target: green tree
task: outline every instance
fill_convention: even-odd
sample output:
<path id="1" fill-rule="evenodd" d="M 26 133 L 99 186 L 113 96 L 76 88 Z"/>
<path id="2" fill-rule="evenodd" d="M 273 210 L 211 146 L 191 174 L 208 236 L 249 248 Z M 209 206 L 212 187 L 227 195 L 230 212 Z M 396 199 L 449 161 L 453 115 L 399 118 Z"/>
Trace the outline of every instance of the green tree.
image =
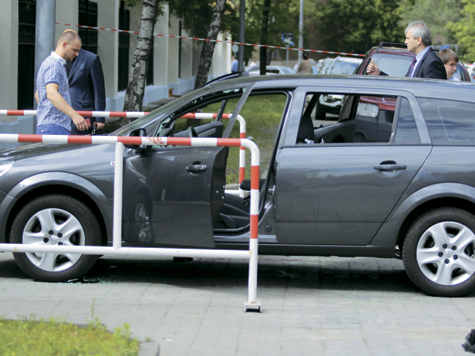
<path id="1" fill-rule="evenodd" d="M 400 18 L 398 10 L 399 2 L 392 0 L 354 0 L 350 2 L 346 0 L 327 0 L 325 4 L 318 2 L 314 19 L 314 23 L 317 33 L 322 39 L 322 43 L 326 50 L 333 51 L 356 53 L 365 53 L 371 46 L 376 45 L 381 41 L 392 42 L 404 42 L 404 28 L 400 26 Z"/>
<path id="2" fill-rule="evenodd" d="M 153 40 L 153 32 L 157 17 L 161 13 L 162 9 L 160 5 L 160 0 L 143 0 L 141 17 L 137 44 L 135 50 L 129 78 L 129 83 L 126 91 L 123 110 L 126 111 L 142 111 L 143 101 L 146 83 L 146 74 L 148 70 L 150 53 L 152 48 Z M 124 118 L 120 120 L 120 124 L 124 125 L 134 120 L 128 118 Z M 136 6 L 136 0 L 129 0 L 127 5 Z"/>
<path id="3" fill-rule="evenodd" d="M 447 26 L 453 33 L 453 35 L 459 46 L 463 46 L 463 50 L 458 53 L 462 61 L 471 62 L 475 61 L 475 0 L 462 0 L 464 7 L 461 11 L 461 18 L 456 22 L 449 22 Z"/>
<path id="4" fill-rule="evenodd" d="M 401 19 L 400 24 L 404 29 L 410 22 L 418 20 L 425 22 L 431 31 L 433 44 L 454 43 L 454 30 L 446 25 L 450 22 L 458 22 L 462 17 L 461 11 L 463 8 L 463 0 L 400 0 L 400 3 L 398 11 Z"/>
<path id="5" fill-rule="evenodd" d="M 283 46 L 281 35 L 284 33 L 292 33 L 294 36 L 294 43 L 298 43 L 300 0 L 276 1 L 278 0 L 246 0 L 245 29 L 245 42 L 249 43 L 273 46 Z M 237 13 L 231 24 L 231 32 L 233 41 L 239 41 L 238 32 L 239 34 L 239 14 Z M 257 48 L 252 46 L 245 46 L 244 58 L 246 63 L 252 56 L 252 52 Z M 259 47 L 260 57 L 265 56 L 265 60 L 260 60 L 269 64 L 269 56 L 267 56 L 269 49 L 261 47 Z"/>
<path id="6" fill-rule="evenodd" d="M 231 27 L 230 22 L 234 17 L 234 10 L 231 3 L 225 0 L 170 0 L 169 3 L 172 13 L 183 20 L 183 26 L 195 37 L 216 40 L 219 32 L 224 32 L 229 31 Z M 198 88 L 206 83 L 216 42 L 212 41 L 205 41 L 202 46 L 198 71 L 195 82 L 194 89 Z"/>

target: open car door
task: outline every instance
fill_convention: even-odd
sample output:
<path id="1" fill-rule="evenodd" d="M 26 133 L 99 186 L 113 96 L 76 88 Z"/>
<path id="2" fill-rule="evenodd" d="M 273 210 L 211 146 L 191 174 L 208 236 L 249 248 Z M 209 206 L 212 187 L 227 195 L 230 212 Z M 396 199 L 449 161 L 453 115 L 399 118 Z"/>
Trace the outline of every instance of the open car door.
<path id="1" fill-rule="evenodd" d="M 140 152 L 130 148 L 126 153 L 124 165 L 124 187 L 123 232 L 127 245 L 148 246 L 214 248 L 213 223 L 217 218 L 224 202 L 225 171 L 228 152 L 228 147 L 204 147 L 154 146 Z"/>

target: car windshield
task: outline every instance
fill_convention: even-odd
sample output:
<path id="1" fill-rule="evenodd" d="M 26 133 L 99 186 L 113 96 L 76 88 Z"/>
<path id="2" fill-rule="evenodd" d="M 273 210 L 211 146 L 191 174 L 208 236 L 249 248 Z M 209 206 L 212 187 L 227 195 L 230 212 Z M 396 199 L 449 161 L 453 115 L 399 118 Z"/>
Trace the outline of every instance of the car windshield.
<path id="1" fill-rule="evenodd" d="M 394 76 L 403 77 L 405 76 L 411 64 L 413 56 L 398 55 L 383 53 L 375 53 L 372 58 L 382 71 L 390 76 Z"/>
<path id="2" fill-rule="evenodd" d="M 359 64 L 358 62 L 353 62 L 335 61 L 333 65 L 330 70 L 329 74 L 352 74 L 356 68 Z"/>

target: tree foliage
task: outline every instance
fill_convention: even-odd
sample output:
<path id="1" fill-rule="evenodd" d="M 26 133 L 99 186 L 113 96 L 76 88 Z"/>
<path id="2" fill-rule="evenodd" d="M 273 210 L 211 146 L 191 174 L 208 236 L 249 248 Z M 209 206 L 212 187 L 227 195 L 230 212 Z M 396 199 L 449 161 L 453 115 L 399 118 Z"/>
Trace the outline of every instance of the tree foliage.
<path id="1" fill-rule="evenodd" d="M 433 44 L 439 44 L 454 43 L 454 30 L 446 25 L 450 22 L 458 22 L 462 17 L 461 11 L 463 8 L 463 0 L 400 0 L 400 3 L 398 11 L 401 18 L 400 24 L 404 28 L 412 21 L 420 20 L 425 22 L 431 31 Z"/>
<path id="2" fill-rule="evenodd" d="M 400 24 L 400 17 L 398 9 L 399 2 L 392 0 L 354 0 L 350 2 L 346 0 L 327 0 L 325 5 L 322 3 L 316 4 L 316 11 L 314 19 L 314 23 L 317 33 L 322 39 L 322 43 L 325 47 L 324 50 L 357 53 L 364 53 L 371 47 L 378 44 L 380 41 L 393 42 L 404 42 L 404 29 Z"/>
<path id="3" fill-rule="evenodd" d="M 129 79 L 129 83 L 126 91 L 123 111 L 142 111 L 143 100 L 145 89 L 146 74 L 148 70 L 150 53 L 152 48 L 153 38 L 153 32 L 157 16 L 157 10 L 159 7 L 159 0 L 144 0 L 143 3 L 138 38 Z M 132 120 L 125 118 L 121 122 L 125 124 Z"/>
<path id="4" fill-rule="evenodd" d="M 447 26 L 453 33 L 453 35 L 459 46 L 463 46 L 463 51 L 458 51 L 462 61 L 472 62 L 475 61 L 475 0 L 462 0 L 464 7 L 461 11 L 461 18 L 456 22 L 449 22 Z"/>
<path id="5" fill-rule="evenodd" d="M 201 38 L 206 38 L 213 19 L 213 15 L 215 10 L 216 4 L 216 0 L 168 0 L 170 10 L 174 15 L 182 20 L 183 27 L 190 32 L 190 35 Z M 228 31 L 232 28 L 230 22 L 235 18 L 235 10 L 230 2 L 226 1 L 225 4 L 224 17 L 219 27 L 219 31 Z"/>
<path id="6" fill-rule="evenodd" d="M 245 42 L 249 43 L 278 46 L 283 46 L 281 36 L 284 33 L 293 33 L 295 39 L 298 39 L 300 0 L 277 1 L 273 0 L 269 2 L 268 8 L 266 8 L 266 0 L 246 0 L 245 29 Z M 231 24 L 232 25 L 231 32 L 233 41 L 239 41 L 239 14 L 237 13 Z M 246 63 L 251 57 L 255 47 L 249 46 L 245 46 L 244 58 Z M 267 31 L 263 31 L 263 22 L 265 17 L 268 17 L 267 26 Z"/>

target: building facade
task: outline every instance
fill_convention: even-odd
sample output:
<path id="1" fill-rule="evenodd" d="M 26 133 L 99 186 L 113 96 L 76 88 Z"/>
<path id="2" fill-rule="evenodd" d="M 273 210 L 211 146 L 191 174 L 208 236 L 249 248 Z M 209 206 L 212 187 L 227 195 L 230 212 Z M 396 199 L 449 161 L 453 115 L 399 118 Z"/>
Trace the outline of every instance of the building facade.
<path id="1" fill-rule="evenodd" d="M 65 29 L 70 28 L 77 30 L 83 42 L 83 47 L 99 55 L 102 63 L 105 78 L 107 102 L 106 110 L 115 111 L 122 111 L 129 73 L 137 40 L 137 35 L 108 30 L 86 29 L 76 27 L 77 24 L 110 29 L 138 31 L 142 8 L 140 1 L 135 7 L 127 7 L 122 0 L 56 0 L 55 41 Z M 34 66 L 36 2 L 29 0 L 3 0 L 0 15 L 0 39 L 3 49 L 0 53 L 0 83 L 0 109 L 33 109 L 35 72 Z M 147 84 L 143 105 L 168 97 L 170 88 L 177 96 L 192 89 L 198 68 L 201 46 L 201 41 L 168 37 L 166 35 L 181 36 L 189 36 L 183 25 L 182 21 L 171 14 L 168 5 L 164 5 L 163 15 L 158 17 L 153 34 L 161 34 L 166 36 L 154 36 L 154 44 L 147 79 Z M 231 54 L 231 44 L 217 42 L 209 74 L 211 78 L 230 72 Z M 0 116 L 0 133 L 34 133 L 32 117 L 10 117 Z M 0 148 L 8 148 L 13 144 L 0 144 Z M 226 40 L 221 32 L 217 40 Z"/>

